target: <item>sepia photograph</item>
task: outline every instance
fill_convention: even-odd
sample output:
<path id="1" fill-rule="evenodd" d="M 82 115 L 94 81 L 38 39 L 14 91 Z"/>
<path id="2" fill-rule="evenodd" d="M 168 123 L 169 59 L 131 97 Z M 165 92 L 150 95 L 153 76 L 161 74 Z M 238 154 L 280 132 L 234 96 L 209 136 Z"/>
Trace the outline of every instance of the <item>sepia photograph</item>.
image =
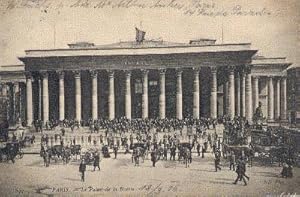
<path id="1" fill-rule="evenodd" d="M 0 197 L 19 196 L 149 196 L 189 196 L 246 196 L 289 197 L 300 196 L 300 0 L 93 0 L 0 0 Z"/>

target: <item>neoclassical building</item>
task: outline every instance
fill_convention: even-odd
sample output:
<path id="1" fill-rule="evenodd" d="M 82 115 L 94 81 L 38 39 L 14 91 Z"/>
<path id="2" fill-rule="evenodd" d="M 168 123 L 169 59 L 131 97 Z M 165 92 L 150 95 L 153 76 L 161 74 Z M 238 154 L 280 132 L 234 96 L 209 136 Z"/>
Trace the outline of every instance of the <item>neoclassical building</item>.
<path id="1" fill-rule="evenodd" d="M 26 65 L 23 74 L 26 79 L 20 81 L 22 90 L 26 91 L 21 100 L 24 105 L 21 117 L 30 125 L 35 119 L 40 119 L 45 122 L 51 119 L 63 120 L 68 119 L 85 120 L 103 118 L 113 119 L 118 117 L 137 118 L 175 118 L 182 119 L 186 117 L 215 117 L 226 115 L 230 117 L 241 116 L 252 122 L 253 114 L 260 101 L 262 103 L 263 113 L 270 122 L 283 121 L 287 120 L 287 97 L 286 68 L 292 64 L 287 62 L 285 58 L 268 58 L 256 56 L 257 50 L 252 48 L 250 43 L 216 44 L 216 40 L 208 39 L 200 39 L 192 40 L 187 43 L 175 43 L 163 41 L 130 41 L 98 46 L 92 43 L 84 42 L 69 44 L 69 48 L 40 50 L 25 50 L 26 55 L 18 58 Z M 2 91 L 7 92 L 7 82 L 2 80 Z M 12 90 L 17 83 L 11 83 L 10 87 Z"/>

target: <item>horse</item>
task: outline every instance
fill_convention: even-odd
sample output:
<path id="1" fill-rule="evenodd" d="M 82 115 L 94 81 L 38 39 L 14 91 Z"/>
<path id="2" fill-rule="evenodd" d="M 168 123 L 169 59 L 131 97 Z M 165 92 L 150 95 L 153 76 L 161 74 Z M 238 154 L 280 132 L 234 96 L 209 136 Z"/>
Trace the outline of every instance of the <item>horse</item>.
<path id="1" fill-rule="evenodd" d="M 71 152 L 71 154 L 74 156 L 76 156 L 76 161 L 77 159 L 77 155 L 80 155 L 81 153 L 81 145 L 72 145 L 70 146 Z"/>
<path id="2" fill-rule="evenodd" d="M 58 156 L 56 157 L 61 158 L 63 153 L 63 149 L 64 149 L 63 145 L 55 145 L 51 148 L 52 151 L 52 155 L 54 156 Z"/>
<path id="3" fill-rule="evenodd" d="M 64 164 L 68 164 L 71 158 L 72 153 L 71 148 L 63 148 L 62 157 L 63 162 Z"/>
<path id="4" fill-rule="evenodd" d="M 5 154 L 6 158 L 6 162 L 7 161 L 11 160 L 14 164 L 15 162 L 15 157 L 18 155 L 19 149 L 20 148 L 11 143 L 7 143 L 5 147 L 0 149 L 0 161 L 3 161 L 3 157 Z"/>

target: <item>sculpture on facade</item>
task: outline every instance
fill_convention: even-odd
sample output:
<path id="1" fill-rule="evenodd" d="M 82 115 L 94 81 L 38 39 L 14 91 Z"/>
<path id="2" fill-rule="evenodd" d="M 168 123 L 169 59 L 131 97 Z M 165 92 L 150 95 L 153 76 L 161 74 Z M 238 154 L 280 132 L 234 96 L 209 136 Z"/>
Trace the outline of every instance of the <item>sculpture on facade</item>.
<path id="1" fill-rule="evenodd" d="M 261 126 L 265 121 L 265 119 L 263 115 L 262 108 L 262 104 L 263 103 L 259 102 L 259 106 L 256 108 L 255 113 L 253 117 L 253 122 L 254 120 L 255 125 L 259 125 Z"/>

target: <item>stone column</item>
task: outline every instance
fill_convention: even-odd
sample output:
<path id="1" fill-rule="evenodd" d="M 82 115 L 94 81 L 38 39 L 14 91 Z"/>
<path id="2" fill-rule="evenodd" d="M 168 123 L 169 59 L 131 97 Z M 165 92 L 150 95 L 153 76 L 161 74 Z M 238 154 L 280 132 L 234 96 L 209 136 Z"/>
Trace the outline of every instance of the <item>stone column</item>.
<path id="1" fill-rule="evenodd" d="M 59 120 L 62 121 L 65 119 L 65 103 L 64 86 L 64 73 L 65 75 L 64 71 L 58 71 L 57 74 L 58 72 L 59 80 Z"/>
<path id="2" fill-rule="evenodd" d="M 26 101 L 27 117 L 27 126 L 31 126 L 33 122 L 33 107 L 32 90 L 32 78 L 31 73 L 26 73 Z"/>
<path id="3" fill-rule="evenodd" d="M 146 70 L 142 70 L 143 76 L 143 86 L 142 103 L 142 117 L 143 119 L 148 118 L 148 72 L 150 71 Z"/>
<path id="4" fill-rule="evenodd" d="M 19 82 L 15 82 L 13 85 L 14 94 L 13 95 L 13 122 L 16 123 L 17 123 L 20 117 L 20 89 Z"/>
<path id="5" fill-rule="evenodd" d="M 273 121 L 274 119 L 274 94 L 273 79 L 274 78 L 270 77 L 268 79 L 268 121 Z"/>
<path id="6" fill-rule="evenodd" d="M 2 96 L 6 97 L 7 95 L 7 85 L 8 84 L 4 83 L 2 85 Z"/>
<path id="7" fill-rule="evenodd" d="M 131 119 L 131 71 L 128 70 L 126 71 L 125 72 L 126 77 L 125 82 L 125 115 L 127 119 Z"/>
<path id="8" fill-rule="evenodd" d="M 115 71 L 111 70 L 109 72 L 108 70 L 109 84 L 109 93 L 108 97 L 109 113 L 109 120 L 113 120 L 115 117 L 115 101 L 114 84 L 114 72 Z"/>
<path id="9" fill-rule="evenodd" d="M 182 115 L 182 70 L 178 69 L 177 71 L 176 69 L 177 81 L 176 86 L 177 84 L 176 93 L 176 118 L 181 120 L 183 118 Z"/>
<path id="10" fill-rule="evenodd" d="M 274 113 L 275 117 L 274 118 L 278 120 L 280 117 L 280 78 L 277 78 L 275 86 L 275 100 Z"/>
<path id="11" fill-rule="evenodd" d="M 223 113 L 224 115 L 228 115 L 229 111 L 228 104 L 229 99 L 228 98 L 228 91 L 229 93 L 228 88 L 229 83 L 228 80 L 226 79 L 227 81 L 224 82 L 223 87 Z"/>
<path id="12" fill-rule="evenodd" d="M 75 119 L 80 122 L 81 120 L 81 74 L 79 70 L 78 71 L 74 71 L 75 83 L 75 108 L 76 112 Z"/>
<path id="13" fill-rule="evenodd" d="M 13 90 L 12 92 L 13 85 L 10 81 L 8 84 L 7 82 L 7 119 L 10 125 L 11 123 L 12 125 L 13 117 Z"/>
<path id="14" fill-rule="evenodd" d="M 254 76 L 253 79 L 253 111 L 254 113 L 256 109 L 259 105 L 259 80 L 258 76 Z"/>
<path id="15" fill-rule="evenodd" d="M 287 118 L 287 92 L 286 85 L 287 87 L 286 81 L 286 77 L 282 77 L 284 78 L 281 78 L 281 88 L 280 86 L 281 93 L 280 98 L 281 96 L 280 115 L 281 120 L 286 120 Z"/>
<path id="16" fill-rule="evenodd" d="M 38 119 L 41 120 L 42 120 L 42 85 L 40 77 L 40 75 L 37 80 L 38 80 Z"/>
<path id="17" fill-rule="evenodd" d="M 236 100 L 235 98 L 235 112 L 236 116 L 240 116 L 240 110 L 241 104 L 240 106 L 241 102 L 240 103 L 241 99 L 240 98 L 241 94 L 240 79 L 240 73 L 237 73 L 235 80 L 236 82 L 236 86 L 235 84 L 236 89 L 234 90 L 236 90 L 235 94 L 236 92 L 235 96 Z"/>
<path id="18" fill-rule="evenodd" d="M 91 70 L 90 72 L 92 80 L 92 118 L 93 120 L 97 120 L 98 118 L 98 74 L 96 70 Z"/>
<path id="19" fill-rule="evenodd" d="M 245 80 L 245 71 L 242 71 L 241 74 L 241 85 L 240 83 L 241 87 L 240 85 L 241 93 L 241 102 L 240 111 L 240 115 L 243 117 L 245 117 L 246 106 L 245 102 L 246 104 L 245 99 L 245 83 L 246 85 Z"/>
<path id="20" fill-rule="evenodd" d="M 194 68 L 194 76 L 193 93 L 193 118 L 198 119 L 200 118 L 200 89 L 199 74 L 200 68 Z"/>
<path id="21" fill-rule="evenodd" d="M 234 83 L 235 85 L 234 72 L 234 67 L 230 67 L 229 70 L 229 75 L 228 92 L 228 98 L 229 96 L 228 101 L 229 99 L 228 105 L 228 109 L 229 117 L 232 119 L 234 119 L 235 113 L 235 88 Z"/>
<path id="22" fill-rule="evenodd" d="M 252 123 L 253 114 L 252 105 L 252 83 L 251 68 L 248 68 L 247 66 L 246 71 L 245 94 L 245 103 L 246 107 L 245 114 L 246 120 L 250 123 Z"/>
<path id="23" fill-rule="evenodd" d="M 19 112 L 19 121 L 21 125 L 23 120 L 24 120 L 23 101 L 24 97 L 23 99 L 23 90 L 24 92 L 23 82 L 20 82 L 19 85 L 19 102 L 18 100 L 19 104 L 19 110 L 18 108 Z"/>
<path id="24" fill-rule="evenodd" d="M 160 69 L 160 87 L 159 104 L 159 115 L 160 119 L 165 119 L 166 113 L 166 103 L 165 86 L 165 81 L 166 73 L 166 69 L 162 69 L 161 71 Z"/>
<path id="25" fill-rule="evenodd" d="M 42 82 L 43 90 L 42 94 L 43 102 L 43 121 L 45 125 L 49 120 L 49 100 L 48 83 L 48 73 L 46 71 L 42 71 L 41 73 L 42 77 Z"/>
<path id="26" fill-rule="evenodd" d="M 212 80 L 211 81 L 211 87 L 210 104 L 210 112 L 211 118 L 212 118 L 216 119 L 217 117 L 217 68 L 215 67 L 211 67 Z"/>

